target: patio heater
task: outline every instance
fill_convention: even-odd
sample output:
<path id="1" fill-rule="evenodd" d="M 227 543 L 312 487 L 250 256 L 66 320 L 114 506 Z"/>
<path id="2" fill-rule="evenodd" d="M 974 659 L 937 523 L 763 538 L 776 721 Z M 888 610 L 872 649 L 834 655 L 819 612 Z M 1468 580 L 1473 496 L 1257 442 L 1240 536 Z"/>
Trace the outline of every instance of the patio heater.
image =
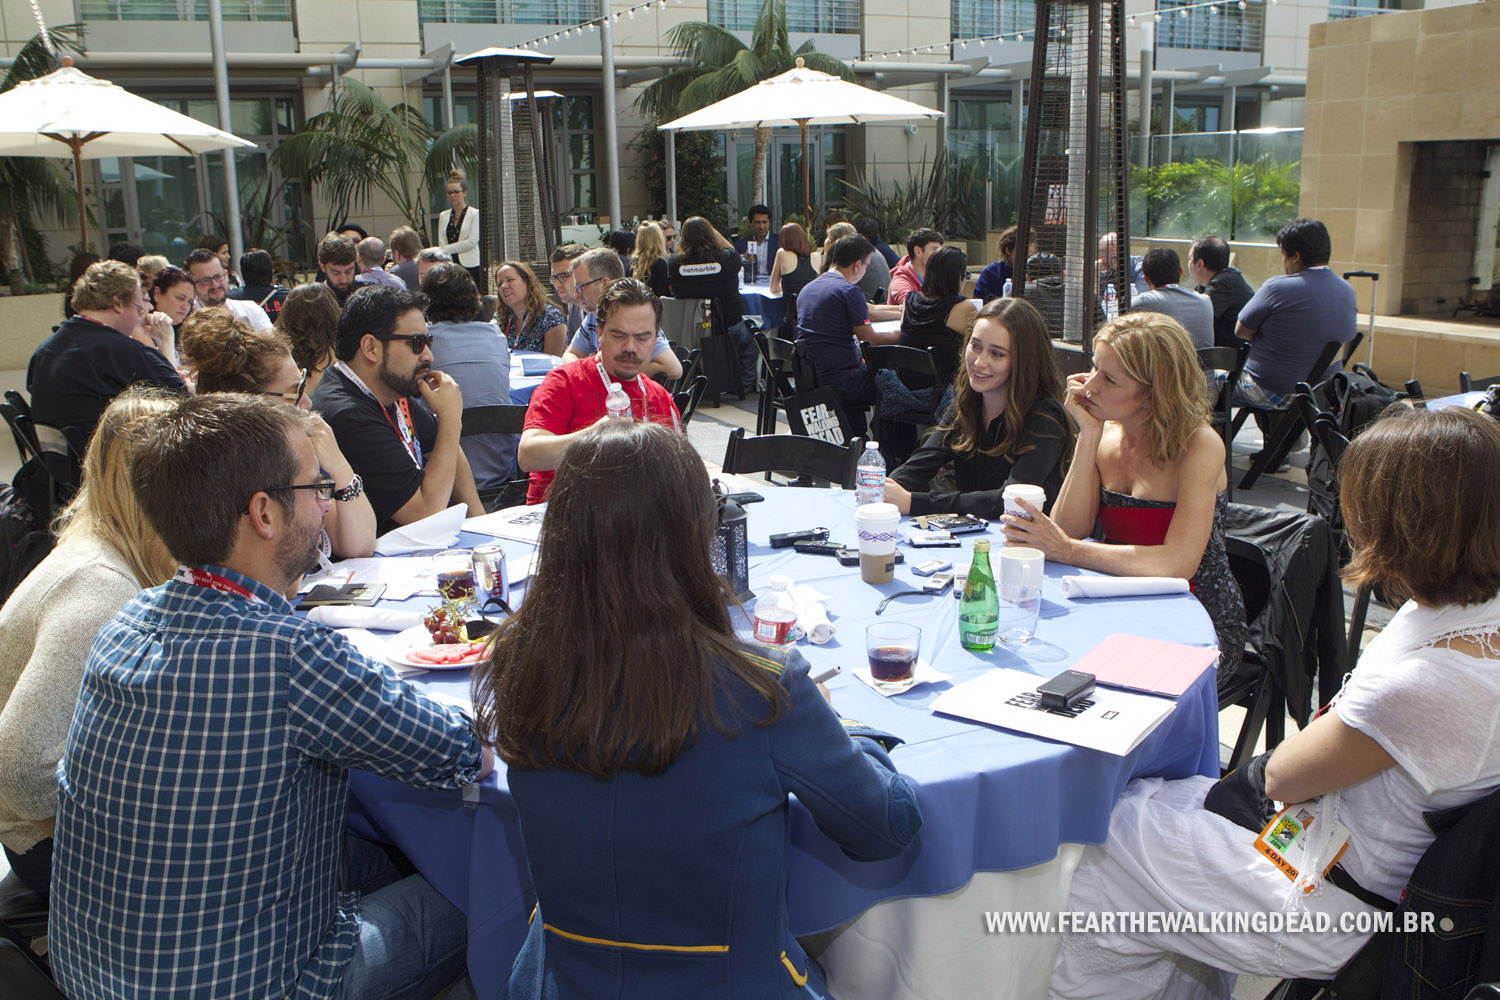
<path id="1" fill-rule="evenodd" d="M 1026 283 L 1024 259 L 1034 253 L 1054 253 L 1062 264 L 1061 308 L 1048 316 L 1051 333 L 1090 352 L 1098 305 L 1102 305 L 1106 282 L 1113 286 L 1121 313 L 1128 309 L 1130 293 L 1125 105 L 1124 0 L 1037 0 L 1032 69 L 1025 125 L 1025 151 L 1018 225 L 1016 295 L 1022 294 Z M 1098 241 L 1110 235 L 1114 238 L 1116 267 L 1102 274 Z"/>
<path id="2" fill-rule="evenodd" d="M 500 261 L 546 262 L 561 238 L 555 203 L 554 164 L 551 117 L 539 111 L 532 67 L 551 63 L 554 57 L 529 50 L 490 48 L 454 60 L 455 64 L 472 65 L 477 70 L 479 171 L 478 186 L 481 265 L 489 275 Z"/>

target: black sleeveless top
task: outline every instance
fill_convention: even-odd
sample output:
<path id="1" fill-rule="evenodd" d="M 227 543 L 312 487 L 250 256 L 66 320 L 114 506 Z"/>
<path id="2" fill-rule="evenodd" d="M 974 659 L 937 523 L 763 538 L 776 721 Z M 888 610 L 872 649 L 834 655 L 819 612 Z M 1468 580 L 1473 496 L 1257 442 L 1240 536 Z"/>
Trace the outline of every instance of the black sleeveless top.
<path id="1" fill-rule="evenodd" d="M 812 265 L 808 255 L 797 255 L 797 265 L 792 272 L 786 273 L 781 276 L 782 295 L 785 309 L 785 317 L 782 327 L 781 338 L 791 340 L 797 337 L 797 317 L 796 300 L 802 289 L 818 276 Z"/>

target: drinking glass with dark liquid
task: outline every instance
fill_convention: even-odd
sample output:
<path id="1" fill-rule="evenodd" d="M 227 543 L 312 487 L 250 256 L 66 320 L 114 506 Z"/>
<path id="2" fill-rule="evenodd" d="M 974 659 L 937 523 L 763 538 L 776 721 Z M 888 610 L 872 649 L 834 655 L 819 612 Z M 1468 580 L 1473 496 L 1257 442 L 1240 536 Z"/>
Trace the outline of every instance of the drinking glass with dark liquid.
<path id="1" fill-rule="evenodd" d="M 904 691 L 913 684 L 920 643 L 920 627 L 906 622 L 893 621 L 872 624 L 867 627 L 867 654 L 870 673 L 878 689 L 889 692 Z"/>

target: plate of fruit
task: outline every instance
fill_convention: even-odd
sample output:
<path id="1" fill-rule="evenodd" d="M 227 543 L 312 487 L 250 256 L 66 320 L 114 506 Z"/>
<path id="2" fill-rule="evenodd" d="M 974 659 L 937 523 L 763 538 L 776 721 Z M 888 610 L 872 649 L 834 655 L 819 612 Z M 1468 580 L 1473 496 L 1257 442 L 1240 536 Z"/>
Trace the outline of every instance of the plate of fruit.
<path id="1" fill-rule="evenodd" d="M 485 645 L 484 641 L 469 641 L 467 630 L 459 608 L 444 604 L 433 609 L 424 619 L 423 623 L 400 632 L 391 639 L 387 647 L 387 658 L 393 663 L 404 667 L 432 670 L 467 669 L 482 658 Z"/>

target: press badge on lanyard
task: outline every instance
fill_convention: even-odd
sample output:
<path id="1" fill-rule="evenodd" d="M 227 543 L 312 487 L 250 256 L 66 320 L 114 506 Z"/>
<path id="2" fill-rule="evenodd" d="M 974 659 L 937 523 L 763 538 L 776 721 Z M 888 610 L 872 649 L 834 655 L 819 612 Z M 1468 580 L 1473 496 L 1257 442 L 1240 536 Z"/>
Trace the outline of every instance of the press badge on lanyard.
<path id="1" fill-rule="evenodd" d="M 1295 883 L 1306 863 L 1306 853 L 1310 837 L 1309 830 L 1315 824 L 1318 802 L 1306 802 L 1287 806 L 1275 815 L 1254 841 L 1255 848 Z M 1329 872 L 1337 863 L 1347 847 L 1350 830 L 1336 819 L 1329 835 L 1327 853 L 1330 857 L 1320 876 L 1325 879 Z M 1307 884 L 1302 887 L 1304 892 L 1312 892 L 1313 885 Z"/>

